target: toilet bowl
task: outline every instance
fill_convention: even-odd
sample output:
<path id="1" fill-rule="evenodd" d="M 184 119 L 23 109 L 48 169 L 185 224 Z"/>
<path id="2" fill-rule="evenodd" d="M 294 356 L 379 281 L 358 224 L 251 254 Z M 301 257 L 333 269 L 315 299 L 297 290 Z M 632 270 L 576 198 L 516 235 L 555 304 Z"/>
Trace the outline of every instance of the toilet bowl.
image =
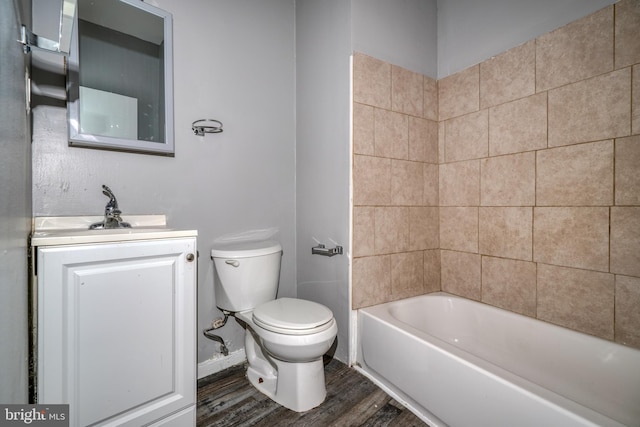
<path id="1" fill-rule="evenodd" d="M 282 298 L 262 305 L 251 311 L 237 313 L 236 317 L 246 323 L 248 328 L 245 338 L 245 349 L 249 365 L 247 375 L 251 383 L 259 390 L 281 405 L 298 412 L 303 412 L 318 406 L 323 402 L 326 396 L 323 356 L 330 348 L 337 333 L 337 326 L 332 314 L 326 307 L 309 301 L 286 298 Z M 287 316 L 286 322 L 281 322 L 277 316 L 266 320 L 258 315 L 266 308 L 271 309 L 277 306 L 294 311 L 305 309 L 325 309 L 329 314 L 329 318 L 323 317 L 323 323 L 309 327 L 310 323 L 296 323 L 291 315 Z M 274 311 L 272 313 L 290 314 L 289 311 Z"/>
<path id="2" fill-rule="evenodd" d="M 245 350 L 248 364 L 247 377 L 253 386 L 273 400 L 287 408 L 299 412 L 307 411 L 321 404 L 326 396 L 323 356 L 331 347 L 337 334 L 337 324 L 330 309 L 315 302 L 292 298 L 275 298 L 278 286 L 281 246 L 276 241 L 263 241 L 216 245 L 211 252 L 216 271 L 215 295 L 217 307 L 234 315 L 245 327 Z"/>

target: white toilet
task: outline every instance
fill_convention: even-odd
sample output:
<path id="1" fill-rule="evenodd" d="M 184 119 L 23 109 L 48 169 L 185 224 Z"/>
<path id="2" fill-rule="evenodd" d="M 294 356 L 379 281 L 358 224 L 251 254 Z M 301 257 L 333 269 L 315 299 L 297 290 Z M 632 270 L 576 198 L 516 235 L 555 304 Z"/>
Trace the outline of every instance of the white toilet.
<path id="1" fill-rule="evenodd" d="M 215 244 L 211 251 L 216 274 L 214 289 L 217 306 L 224 311 L 229 312 L 246 324 L 245 349 L 248 362 L 247 377 L 258 390 L 285 407 L 298 412 L 304 412 L 320 405 L 326 396 L 323 356 L 332 345 L 337 333 L 337 326 L 331 310 L 320 304 L 305 300 L 290 298 L 276 299 L 282 251 L 281 245 L 276 240 Z"/>

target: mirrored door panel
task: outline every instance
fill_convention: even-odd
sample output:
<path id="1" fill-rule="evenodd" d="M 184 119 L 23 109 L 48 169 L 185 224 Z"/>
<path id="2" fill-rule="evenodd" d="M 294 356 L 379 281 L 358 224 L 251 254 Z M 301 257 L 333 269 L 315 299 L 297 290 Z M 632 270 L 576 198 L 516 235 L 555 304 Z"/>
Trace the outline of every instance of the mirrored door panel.
<path id="1" fill-rule="evenodd" d="M 69 139 L 71 145 L 169 155 L 174 153 L 173 130 L 172 58 L 171 14 L 137 0 L 78 0 L 77 20 L 73 40 L 76 49 L 72 49 L 69 63 L 68 78 L 69 104 Z"/>

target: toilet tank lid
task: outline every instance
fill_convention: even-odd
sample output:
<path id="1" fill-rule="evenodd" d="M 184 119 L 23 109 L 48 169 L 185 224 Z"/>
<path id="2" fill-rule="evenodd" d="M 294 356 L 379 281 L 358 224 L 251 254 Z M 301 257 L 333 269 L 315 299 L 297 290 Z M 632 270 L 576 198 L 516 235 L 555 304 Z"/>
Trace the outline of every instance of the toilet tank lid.
<path id="1" fill-rule="evenodd" d="M 261 241 L 245 241 L 231 242 L 217 243 L 212 246 L 211 255 L 214 258 L 231 258 L 229 259 L 252 257 L 267 255 L 282 251 L 280 243 L 274 240 L 265 240 Z"/>

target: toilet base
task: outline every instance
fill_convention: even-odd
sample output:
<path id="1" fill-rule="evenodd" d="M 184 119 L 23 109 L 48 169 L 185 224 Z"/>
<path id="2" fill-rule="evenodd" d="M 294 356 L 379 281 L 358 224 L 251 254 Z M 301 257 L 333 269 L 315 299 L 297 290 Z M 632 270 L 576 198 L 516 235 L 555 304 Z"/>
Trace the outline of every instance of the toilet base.
<path id="1" fill-rule="evenodd" d="M 251 384 L 257 389 L 280 405 L 297 412 L 305 412 L 318 406 L 325 400 L 326 392 L 323 358 L 316 361 L 301 363 L 291 363 L 275 360 L 277 375 L 269 374 L 265 375 L 250 365 L 247 370 L 247 376 Z"/>
<path id="2" fill-rule="evenodd" d="M 318 406 L 325 400 L 326 394 L 324 367 L 322 355 L 315 360 L 307 362 L 287 362 L 265 355 L 249 328 L 245 335 L 245 348 L 248 363 L 247 376 L 251 384 L 258 390 L 279 404 L 291 410 L 298 412 L 305 412 Z"/>

